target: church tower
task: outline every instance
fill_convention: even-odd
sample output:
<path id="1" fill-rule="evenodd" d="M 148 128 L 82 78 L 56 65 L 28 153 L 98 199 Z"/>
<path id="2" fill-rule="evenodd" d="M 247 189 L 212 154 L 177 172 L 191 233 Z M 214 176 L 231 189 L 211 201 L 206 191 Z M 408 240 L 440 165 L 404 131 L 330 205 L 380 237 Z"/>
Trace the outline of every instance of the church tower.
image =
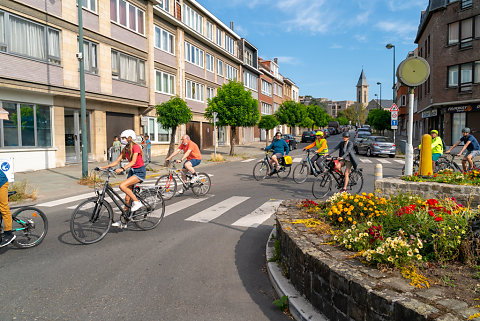
<path id="1" fill-rule="evenodd" d="M 362 68 L 361 74 L 359 78 L 358 82 L 356 86 L 357 90 L 357 103 L 362 104 L 367 107 L 369 98 L 368 95 L 368 89 L 369 85 L 368 85 L 366 77 Z"/>

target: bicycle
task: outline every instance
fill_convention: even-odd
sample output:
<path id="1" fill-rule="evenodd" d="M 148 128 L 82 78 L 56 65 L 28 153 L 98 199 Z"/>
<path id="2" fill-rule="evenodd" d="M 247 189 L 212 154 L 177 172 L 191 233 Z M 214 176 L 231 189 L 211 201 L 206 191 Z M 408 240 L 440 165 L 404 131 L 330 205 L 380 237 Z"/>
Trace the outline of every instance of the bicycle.
<path id="1" fill-rule="evenodd" d="M 312 187 L 312 194 L 318 199 L 322 198 L 328 195 L 331 191 L 333 187 L 333 184 L 335 184 L 336 189 L 342 189 L 344 185 L 345 179 L 344 173 L 335 169 L 335 161 L 339 158 L 326 158 L 325 162 L 327 166 L 327 170 L 316 178 L 313 182 Z M 351 194 L 358 194 L 362 190 L 364 182 L 362 169 L 353 169 L 349 175 L 349 181 L 347 185 L 347 191 Z"/>
<path id="2" fill-rule="evenodd" d="M 265 156 L 263 160 L 257 162 L 254 166 L 253 170 L 253 174 L 254 178 L 258 181 L 266 178 L 269 173 L 271 173 L 274 167 L 270 162 L 273 152 L 271 151 L 266 151 Z M 284 157 L 282 157 L 278 160 L 280 167 L 276 172 L 277 176 L 281 179 L 285 179 L 289 176 L 291 169 L 291 165 L 287 165 L 285 162 Z"/>
<path id="3" fill-rule="evenodd" d="M 143 207 L 132 213 L 131 206 L 124 201 L 115 191 L 111 186 L 109 182 L 112 175 L 115 175 L 115 170 L 111 168 L 101 170 L 97 168 L 95 170 L 106 174 L 105 182 L 95 189 L 96 196 L 89 198 L 78 205 L 72 214 L 70 221 L 70 229 L 71 233 L 76 240 L 83 244 L 91 244 L 102 240 L 106 235 L 111 227 L 113 220 L 113 210 L 111 204 L 105 199 L 108 195 L 121 212 L 120 217 L 122 224 L 127 224 L 132 221 L 140 230 L 151 230 L 158 226 L 165 214 L 165 204 L 160 191 L 158 187 L 146 187 L 140 188 L 137 184 L 133 189 L 133 193 L 143 205 Z"/>
<path id="4" fill-rule="evenodd" d="M 10 210 L 17 210 L 12 213 L 12 231 L 16 237 L 12 244 L 18 248 L 29 248 L 34 247 L 40 244 L 46 236 L 48 229 L 48 221 L 46 215 L 39 209 L 33 206 L 18 206 L 14 207 L 10 207 Z M 2 217 L 0 214 L 0 229 L 3 234 L 2 221 Z M 14 191 L 12 192 L 8 192 L 8 197 L 9 197 L 17 193 Z"/>
<path id="5" fill-rule="evenodd" d="M 180 181 L 185 191 L 191 188 L 193 193 L 198 197 L 206 195 L 209 191 L 211 187 L 211 181 L 209 175 L 205 173 L 201 172 L 197 173 L 198 178 L 197 182 L 193 183 L 188 180 L 184 181 L 181 174 L 181 170 L 177 169 L 174 162 L 169 169 L 169 173 L 159 177 L 155 184 L 156 186 L 160 186 L 162 194 L 164 200 L 168 200 L 172 198 L 175 194 L 177 190 L 177 179 Z M 187 176 L 191 175 L 188 171 Z"/>
<path id="6" fill-rule="evenodd" d="M 455 158 L 458 157 L 457 154 L 451 154 L 451 153 L 445 155 L 445 160 L 442 161 L 443 165 L 444 164 L 442 169 L 450 169 L 454 171 L 463 172 L 463 167 L 455 162 Z M 473 164 L 473 169 L 480 169 L 480 161 L 474 161 Z"/>
<path id="7" fill-rule="evenodd" d="M 438 172 L 439 171 L 447 169 L 449 166 L 446 164 L 449 162 L 447 158 L 443 155 L 436 161 L 435 162 L 435 166 L 434 173 Z M 414 159 L 413 162 L 412 173 L 419 173 L 420 163 L 420 153 L 419 151 L 415 151 Z M 405 175 L 405 170 L 406 166 L 405 163 L 402 169 L 402 175 Z"/>
<path id="8" fill-rule="evenodd" d="M 325 165 L 323 161 L 323 156 L 321 156 L 321 170 L 317 170 L 310 158 L 310 153 L 316 153 L 308 148 L 307 150 L 306 150 L 307 154 L 305 158 L 302 162 L 295 166 L 293 173 L 293 179 L 296 183 L 300 184 L 306 181 L 309 174 L 313 175 L 316 177 L 325 171 Z"/>

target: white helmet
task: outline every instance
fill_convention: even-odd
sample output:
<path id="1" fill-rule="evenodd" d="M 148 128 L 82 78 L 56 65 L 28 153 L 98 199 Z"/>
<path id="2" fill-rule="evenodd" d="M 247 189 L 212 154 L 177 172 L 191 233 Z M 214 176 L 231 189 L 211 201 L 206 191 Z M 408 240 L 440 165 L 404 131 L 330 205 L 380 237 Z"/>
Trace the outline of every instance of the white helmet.
<path id="1" fill-rule="evenodd" d="M 136 135 L 134 131 L 130 129 L 126 129 L 128 130 L 124 130 L 120 135 L 120 138 L 125 137 L 127 138 L 130 137 L 135 141 L 137 136 Z"/>

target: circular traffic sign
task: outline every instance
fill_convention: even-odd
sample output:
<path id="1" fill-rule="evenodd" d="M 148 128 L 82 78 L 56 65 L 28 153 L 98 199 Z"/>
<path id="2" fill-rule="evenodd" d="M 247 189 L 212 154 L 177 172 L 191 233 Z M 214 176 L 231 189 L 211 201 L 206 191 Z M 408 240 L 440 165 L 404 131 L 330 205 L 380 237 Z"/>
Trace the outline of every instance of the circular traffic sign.
<path id="1" fill-rule="evenodd" d="M 428 63 L 424 58 L 416 56 L 412 56 L 407 58 L 401 62 L 397 70 L 397 77 L 399 81 L 406 85 L 410 87 L 415 87 L 420 85 L 424 83 L 428 79 L 430 72 L 430 67 Z"/>
<path id="2" fill-rule="evenodd" d="M 394 111 L 395 112 L 391 112 L 391 118 L 394 119 L 398 118 L 398 112 Z"/>

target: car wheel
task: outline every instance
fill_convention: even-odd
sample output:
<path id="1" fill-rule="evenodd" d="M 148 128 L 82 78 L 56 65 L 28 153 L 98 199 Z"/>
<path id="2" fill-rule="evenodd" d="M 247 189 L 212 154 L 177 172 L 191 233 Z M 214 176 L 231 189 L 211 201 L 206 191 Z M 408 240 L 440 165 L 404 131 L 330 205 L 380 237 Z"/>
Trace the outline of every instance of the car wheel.
<path id="1" fill-rule="evenodd" d="M 395 155 L 389 155 L 390 158 L 395 158 Z"/>
<path id="2" fill-rule="evenodd" d="M 371 157 L 372 155 L 371 149 L 369 148 L 367 148 L 366 152 L 366 156 Z"/>

